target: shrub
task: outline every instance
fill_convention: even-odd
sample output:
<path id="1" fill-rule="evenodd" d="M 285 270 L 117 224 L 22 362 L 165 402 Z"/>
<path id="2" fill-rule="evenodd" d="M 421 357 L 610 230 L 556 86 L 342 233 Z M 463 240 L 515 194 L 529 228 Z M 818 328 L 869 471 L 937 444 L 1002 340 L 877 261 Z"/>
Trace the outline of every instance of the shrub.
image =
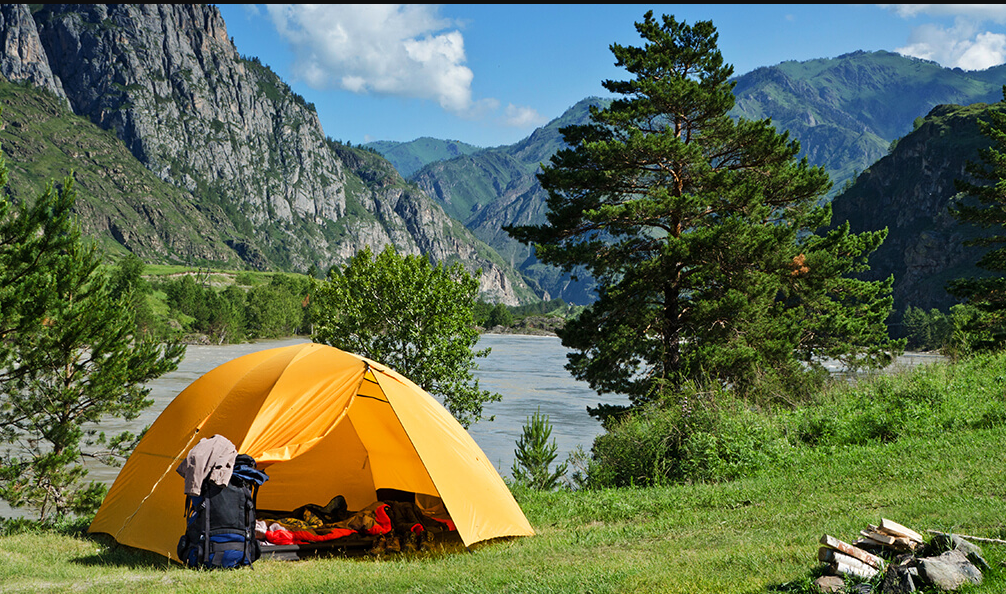
<path id="1" fill-rule="evenodd" d="M 953 364 L 942 362 L 927 364 L 902 373 L 868 376 L 850 385 L 837 384 L 829 391 L 821 394 L 815 402 L 780 416 L 780 423 L 787 427 L 793 442 L 814 446 L 862 445 L 895 441 L 903 437 L 928 435 L 940 432 L 968 429 L 986 429 L 1002 425 L 1005 421 L 1006 353 L 976 355 Z"/>
<path id="2" fill-rule="evenodd" d="M 554 472 L 549 469 L 556 456 L 557 445 L 554 439 L 550 441 L 552 426 L 547 416 L 541 416 L 540 408 L 529 418 L 523 427 L 523 433 L 517 444 L 512 472 L 517 483 L 535 490 L 554 490 L 567 471 L 567 463 L 559 464 Z"/>
<path id="3" fill-rule="evenodd" d="M 691 482 L 716 482 L 735 479 L 754 474 L 770 466 L 784 456 L 788 446 L 780 431 L 769 416 L 746 407 L 723 389 L 702 390 L 692 385 L 680 394 L 663 394 L 650 404 L 633 410 L 612 423 L 608 431 L 595 440 L 585 482 L 592 487 L 650 486 Z"/>
<path id="4" fill-rule="evenodd" d="M 951 317 L 935 308 L 927 312 L 919 308 L 908 306 L 903 317 L 903 327 L 907 341 L 907 347 L 914 350 L 940 350 L 949 344 L 954 329 Z"/>

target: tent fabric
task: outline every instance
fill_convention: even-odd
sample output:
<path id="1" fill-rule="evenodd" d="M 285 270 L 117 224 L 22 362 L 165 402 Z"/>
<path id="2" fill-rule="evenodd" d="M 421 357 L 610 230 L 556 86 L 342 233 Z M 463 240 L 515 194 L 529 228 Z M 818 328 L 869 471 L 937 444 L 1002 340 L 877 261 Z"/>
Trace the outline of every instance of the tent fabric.
<path id="1" fill-rule="evenodd" d="M 251 455 L 271 477 L 258 493 L 258 504 L 261 509 L 291 510 L 308 503 L 324 504 L 341 494 L 350 509 L 363 509 L 375 502 L 379 488 L 417 493 L 417 499 L 441 500 L 465 545 L 497 537 L 534 535 L 534 531 L 495 468 L 463 427 L 430 395 L 402 375 L 378 363 L 325 345 L 307 343 L 256 352 L 227 362 L 198 378 L 169 404 L 150 427 L 118 475 L 88 531 L 111 534 L 119 543 L 176 558 L 175 547 L 185 528 L 183 478 L 173 471 L 201 438 L 219 434 L 236 443 L 238 452 Z"/>

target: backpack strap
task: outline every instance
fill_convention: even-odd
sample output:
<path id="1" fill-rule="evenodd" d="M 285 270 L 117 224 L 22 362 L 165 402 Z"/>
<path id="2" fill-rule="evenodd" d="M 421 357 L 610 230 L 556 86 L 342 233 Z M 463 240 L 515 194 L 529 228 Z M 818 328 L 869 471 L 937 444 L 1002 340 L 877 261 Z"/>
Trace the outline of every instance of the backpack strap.
<path id="1" fill-rule="evenodd" d="M 210 536 L 211 536 L 210 509 L 210 498 L 207 492 L 203 498 L 203 511 L 204 527 L 203 527 L 202 566 L 207 568 L 210 564 L 210 551 L 212 546 Z"/>
<path id="2" fill-rule="evenodd" d="M 246 510 L 245 526 L 246 524 L 244 558 L 253 569 L 253 563 L 256 559 L 254 554 L 257 541 L 255 533 L 256 513 L 256 505 L 258 485 L 254 484 L 250 485 L 244 485 L 247 497 L 245 504 Z"/>

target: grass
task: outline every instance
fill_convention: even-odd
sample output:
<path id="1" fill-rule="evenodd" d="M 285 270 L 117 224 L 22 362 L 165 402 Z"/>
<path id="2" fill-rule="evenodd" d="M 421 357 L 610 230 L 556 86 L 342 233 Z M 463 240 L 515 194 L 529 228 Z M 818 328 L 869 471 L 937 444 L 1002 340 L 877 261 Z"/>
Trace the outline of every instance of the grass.
<path id="1" fill-rule="evenodd" d="M 107 537 L 44 531 L 0 538 L 0 592 L 390 592 L 581 592 L 754 593 L 779 591 L 806 592 L 818 569 L 816 550 L 824 532 L 849 542 L 868 524 L 887 517 L 924 533 L 929 529 L 996 538 L 1006 537 L 1006 487 L 1003 483 L 1006 429 L 997 428 L 905 439 L 885 445 L 808 449 L 795 452 L 786 468 L 726 484 L 701 484 L 658 488 L 539 493 L 517 492 L 520 503 L 538 534 L 534 537 L 485 543 L 466 550 L 410 557 L 392 556 L 380 559 L 320 559 L 293 563 L 260 559 L 252 571 L 202 572 L 187 570 L 150 554 L 114 545 Z M 1006 560 L 1006 550 L 993 545 L 983 546 L 992 567 L 983 585 L 968 592 L 1006 592 L 1006 577 L 999 562 Z"/>
<path id="2" fill-rule="evenodd" d="M 514 490 L 537 536 L 483 543 L 466 550 L 377 558 L 334 558 L 287 562 L 262 559 L 250 570 L 207 572 L 188 570 L 152 554 L 116 545 L 107 537 L 70 529 L 27 532 L 0 538 L 0 592 L 241 592 L 564 593 L 735 593 L 812 592 L 810 583 L 822 571 L 816 557 L 819 538 L 826 533 L 850 543 L 861 529 L 886 517 L 923 533 L 930 530 L 1006 539 L 1006 424 L 951 423 L 941 416 L 925 431 L 916 426 L 895 439 L 862 444 L 839 440 L 824 445 L 792 447 L 784 463 L 752 477 L 725 483 L 625 489 L 542 492 Z M 894 386 L 880 382 L 878 390 L 920 394 L 944 393 L 939 406 L 975 407 L 977 401 L 1002 407 L 1004 389 L 991 359 L 969 366 L 923 368 L 906 375 Z M 1006 548 L 991 544 L 982 545 L 991 567 L 982 585 L 965 590 L 970 593 L 1006 592 Z M 870 387 L 863 383 L 849 397 L 866 399 Z"/>

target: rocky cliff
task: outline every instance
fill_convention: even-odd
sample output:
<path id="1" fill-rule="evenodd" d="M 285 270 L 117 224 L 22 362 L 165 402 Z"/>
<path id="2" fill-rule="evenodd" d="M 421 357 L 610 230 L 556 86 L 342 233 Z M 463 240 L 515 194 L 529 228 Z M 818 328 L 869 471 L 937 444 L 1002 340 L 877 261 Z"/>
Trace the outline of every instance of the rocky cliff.
<path id="1" fill-rule="evenodd" d="M 378 250 L 392 244 L 402 253 L 426 253 L 438 261 L 461 260 L 471 271 L 480 268 L 487 299 L 512 304 L 529 299 L 532 293 L 515 272 L 418 189 L 406 183 L 391 167 L 381 166 L 358 150 L 342 150 L 325 136 L 314 109 L 257 59 L 240 56 L 229 37 L 219 11 L 211 5 L 43 5 L 32 14 L 26 5 L 0 6 L 0 39 L 7 51 L 0 60 L 0 73 L 10 80 L 26 81 L 54 93 L 75 112 L 119 137 L 131 154 L 157 177 L 195 196 L 200 209 L 219 209 L 229 222 L 221 227 L 226 244 L 249 266 L 304 271 L 313 264 L 323 270 L 340 263 L 366 245 Z"/>
<path id="2" fill-rule="evenodd" d="M 873 280 L 894 276 L 895 311 L 902 311 L 909 305 L 925 309 L 936 308 L 946 309 L 956 301 L 944 290 L 948 280 L 982 274 L 974 265 L 983 252 L 978 248 L 964 246 L 965 241 L 984 231 L 961 224 L 949 213 L 948 207 L 953 201 L 963 199 L 955 190 L 954 180 L 966 178 L 965 163 L 979 161 L 978 149 L 988 146 L 988 139 L 980 134 L 976 122 L 989 107 L 984 103 L 966 107 L 948 105 L 935 107 L 914 131 L 898 141 L 892 152 L 860 174 L 855 183 L 833 201 L 833 225 L 848 221 L 853 232 L 889 228 L 888 238 L 870 259 L 871 269 L 864 277 Z"/>

